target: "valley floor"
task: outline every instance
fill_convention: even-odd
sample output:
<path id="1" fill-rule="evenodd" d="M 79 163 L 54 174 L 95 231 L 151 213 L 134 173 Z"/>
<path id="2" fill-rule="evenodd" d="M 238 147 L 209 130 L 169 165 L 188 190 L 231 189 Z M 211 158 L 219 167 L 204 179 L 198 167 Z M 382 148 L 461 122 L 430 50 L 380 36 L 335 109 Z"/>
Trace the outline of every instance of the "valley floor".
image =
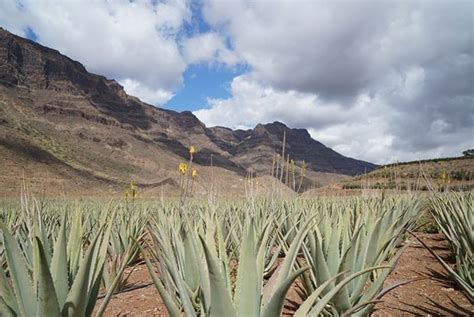
<path id="1" fill-rule="evenodd" d="M 386 280 L 386 286 L 409 280 L 417 280 L 393 290 L 384 296 L 381 302 L 376 305 L 372 316 L 419 316 L 423 315 L 448 316 L 468 316 L 474 314 L 474 307 L 451 280 L 442 267 L 421 244 L 411 237 L 407 242 L 408 246 L 401 257 L 395 269 Z M 168 316 L 166 309 L 150 278 L 145 265 L 141 264 L 134 268 L 129 281 L 129 290 L 113 296 L 104 316 Z M 416 233 L 426 244 L 434 249 L 439 255 L 448 260 L 449 252 L 448 245 L 442 234 Z M 101 303 L 99 299 L 97 308 Z"/>

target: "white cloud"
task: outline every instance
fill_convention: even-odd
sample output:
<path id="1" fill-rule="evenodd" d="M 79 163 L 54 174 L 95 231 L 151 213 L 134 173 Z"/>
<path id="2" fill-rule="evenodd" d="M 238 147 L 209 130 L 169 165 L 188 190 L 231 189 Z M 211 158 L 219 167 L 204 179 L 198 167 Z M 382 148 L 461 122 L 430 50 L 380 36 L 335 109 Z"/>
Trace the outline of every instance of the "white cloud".
<path id="1" fill-rule="evenodd" d="M 250 65 L 250 74 L 236 78 L 232 84 L 232 96 L 228 99 L 209 100 L 209 109 L 197 111 L 197 115 L 207 123 L 234 126 L 249 126 L 260 120 L 264 122 L 280 120 L 291 126 L 309 128 L 315 138 L 347 155 L 377 162 L 425 158 L 433 156 L 459 155 L 463 149 L 474 146 L 474 70 L 472 1 L 441 2 L 407 1 L 343 1 L 232 1 L 207 0 L 203 12 L 208 22 L 231 42 L 236 53 Z"/>
<path id="2" fill-rule="evenodd" d="M 159 89 L 154 90 L 146 86 L 135 80 L 127 78 L 128 79 L 121 80 L 120 83 L 124 88 L 128 95 L 139 97 L 143 101 L 153 105 L 154 104 L 163 104 L 170 100 L 174 95 L 170 91 Z"/>
<path id="3" fill-rule="evenodd" d="M 21 7 L 18 1 L 10 0 L 6 0 L 1 2 L 0 3 L 0 18 L 1 26 L 8 28 L 9 31 L 16 34 L 22 35 L 26 32 L 27 20 L 25 15 L 20 14 L 21 10 Z"/>
<path id="4" fill-rule="evenodd" d="M 349 106 L 337 102 L 320 99 L 316 94 L 279 90 L 263 84 L 250 74 L 235 77 L 231 85 L 231 97 L 226 99 L 208 99 L 209 108 L 195 111 L 195 115 L 208 126 L 220 125 L 244 129 L 252 128 L 258 123 L 281 121 L 294 128 L 307 128 L 313 138 L 343 154 L 376 163 L 386 163 L 395 161 L 414 160 L 444 156 L 458 156 L 461 149 L 472 147 L 472 128 L 449 131 L 450 124 L 441 119 L 426 127 L 422 126 L 424 119 L 417 118 L 412 122 L 406 119 L 411 113 L 406 114 L 393 106 L 384 94 L 359 94 Z M 399 128 L 419 134 L 420 140 L 416 140 L 415 136 L 411 136 L 417 143 L 428 142 L 428 146 L 419 145 L 414 147 L 400 139 L 402 135 Z M 406 88 L 397 81 L 391 86 L 385 86 L 388 90 L 405 98 Z M 406 78 L 412 76 L 413 69 L 409 69 L 402 77 Z M 403 143 L 397 147 L 397 142 Z M 408 121 L 405 126 L 403 121 Z"/>
<path id="5" fill-rule="evenodd" d="M 420 67 L 413 67 L 407 71 L 404 82 L 402 87 L 401 95 L 409 99 L 413 99 L 419 95 L 423 90 L 424 86 L 425 74 L 424 69 Z"/>
<path id="6" fill-rule="evenodd" d="M 138 1 L 132 2 L 124 0 L 112 1 L 65 1 L 21 0 L 21 7 L 16 0 L 4 0 L 0 6 L 0 21 L 9 29 L 16 32 L 20 30 L 24 33 L 28 26 L 35 31 L 41 44 L 58 49 L 62 53 L 83 63 L 89 71 L 105 75 L 123 83 L 127 91 L 149 101 L 167 99 L 162 96 L 170 95 L 182 85 L 182 75 L 186 67 L 186 63 L 180 53 L 178 42 L 178 36 L 182 29 L 183 23 L 191 18 L 191 12 L 184 0 L 172 0 L 160 2 L 154 5 L 149 1 Z M 133 85 L 127 85 L 127 80 L 133 80 Z M 133 87 L 133 91 L 128 91 L 129 87 Z M 10 16 L 16 19 L 6 19 Z"/>
<path id="7" fill-rule="evenodd" d="M 223 37 L 217 33 L 213 32 L 206 33 L 195 36 L 186 40 L 183 45 L 184 49 L 184 56 L 189 63 L 199 63 L 204 62 L 211 63 L 221 63 L 229 66 L 233 66 L 237 64 L 239 60 L 235 53 L 228 48 Z"/>
<path id="8" fill-rule="evenodd" d="M 434 62 L 439 58 L 472 51 L 472 12 L 474 5 L 468 1 L 427 3 L 420 1 L 404 1 L 400 2 L 386 1 L 279 1 L 273 2 L 236 0 L 231 2 L 215 0 L 205 1 L 204 15 L 211 25 L 218 29 L 229 38 L 238 54 L 250 64 L 256 76 L 263 81 L 279 89 L 293 89 L 320 94 L 329 97 L 342 97 L 356 94 L 374 84 L 391 71 L 405 72 L 405 68 L 415 65 L 423 67 Z"/>
<path id="9" fill-rule="evenodd" d="M 208 99 L 210 109 L 201 109 L 194 113 L 205 123 L 210 126 L 219 125 L 224 125 L 234 127 L 250 128 L 259 123 L 264 123 L 279 120 L 283 121 L 289 125 L 295 127 L 305 127 L 309 124 L 313 124 L 317 123 L 324 125 L 344 120 L 346 118 L 345 111 L 333 112 L 334 109 L 341 109 L 340 105 L 335 103 L 322 103 L 317 96 L 313 94 L 303 93 L 295 91 L 281 91 L 259 82 L 250 75 L 241 75 L 233 79 L 231 86 L 232 98 L 226 99 Z"/>

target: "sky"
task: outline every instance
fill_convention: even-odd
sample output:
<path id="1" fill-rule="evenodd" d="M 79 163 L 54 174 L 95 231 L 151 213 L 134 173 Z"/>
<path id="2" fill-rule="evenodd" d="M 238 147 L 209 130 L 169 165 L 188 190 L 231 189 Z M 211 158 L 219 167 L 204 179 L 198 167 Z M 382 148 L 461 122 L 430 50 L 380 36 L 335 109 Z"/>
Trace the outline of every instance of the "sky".
<path id="1" fill-rule="evenodd" d="M 382 163 L 461 155 L 462 151 L 474 146 L 474 1 L 418 1 L 356 0 L 336 1 L 164 0 L 62 0 L 1 0 L 0 5 L 0 25 L 13 33 L 29 38 L 81 62 L 88 70 L 118 81 L 127 92 L 155 106 L 179 111 L 190 110 L 208 126 L 226 126 L 232 128 L 252 128 L 258 123 L 281 121 L 290 127 L 308 129 L 312 137 L 344 155 L 376 163 Z"/>

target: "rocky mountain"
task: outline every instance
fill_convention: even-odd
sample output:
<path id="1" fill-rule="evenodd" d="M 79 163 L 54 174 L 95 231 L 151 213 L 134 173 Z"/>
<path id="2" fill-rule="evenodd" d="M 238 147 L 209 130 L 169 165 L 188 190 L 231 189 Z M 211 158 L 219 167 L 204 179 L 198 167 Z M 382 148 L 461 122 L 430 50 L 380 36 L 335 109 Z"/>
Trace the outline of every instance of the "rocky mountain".
<path id="1" fill-rule="evenodd" d="M 271 167 L 274 153 L 280 154 L 282 150 L 283 140 L 286 140 L 285 152 L 292 159 L 297 162 L 305 161 L 309 170 L 348 175 L 354 175 L 363 173 L 374 169 L 376 165 L 366 162 L 345 157 L 312 138 L 306 129 L 291 129 L 281 122 L 274 122 L 267 124 L 258 124 L 254 129 L 248 130 L 233 130 L 222 127 L 214 127 L 208 128 L 209 131 L 208 136 L 219 146 L 224 150 L 231 155 L 233 161 L 244 167 L 247 170 L 251 170 L 262 173 L 267 173 Z"/>
<path id="2" fill-rule="evenodd" d="M 176 166 L 180 161 L 188 159 L 188 147 L 192 144 L 199 149 L 194 161 L 201 169 L 203 178 L 217 171 L 222 175 L 241 177 L 251 170 L 260 174 L 269 174 L 272 164 L 273 154 L 281 152 L 283 135 L 286 134 L 286 153 L 299 164 L 304 160 L 310 172 L 356 175 L 373 169 L 375 165 L 343 156 L 314 140 L 305 129 L 290 129 L 282 123 L 259 124 L 252 130 L 233 130 L 222 127 L 207 127 L 189 111 L 177 112 L 155 107 L 142 102 L 137 98 L 126 94 L 122 86 L 115 81 L 88 72 L 83 65 L 63 55 L 57 51 L 12 34 L 0 28 L 0 162 L 4 172 L 0 182 L 17 179 L 20 174 L 35 180 L 46 180 L 60 183 L 68 179 L 67 185 L 85 188 L 94 188 L 124 183 L 134 179 L 144 186 L 176 185 Z"/>

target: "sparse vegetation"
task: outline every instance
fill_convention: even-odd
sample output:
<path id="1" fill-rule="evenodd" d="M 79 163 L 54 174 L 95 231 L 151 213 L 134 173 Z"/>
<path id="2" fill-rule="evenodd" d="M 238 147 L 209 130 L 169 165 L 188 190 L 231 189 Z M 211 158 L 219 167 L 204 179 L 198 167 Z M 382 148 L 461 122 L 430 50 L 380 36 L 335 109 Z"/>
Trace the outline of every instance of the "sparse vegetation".
<path id="1" fill-rule="evenodd" d="M 428 160 L 417 162 L 411 162 L 391 164 L 383 166 L 367 174 L 357 176 L 341 182 L 342 189 L 369 189 L 384 190 L 407 191 L 455 191 L 459 192 L 472 190 L 474 187 L 474 161 L 472 157 L 460 157 L 458 158 L 452 158 Z"/>

